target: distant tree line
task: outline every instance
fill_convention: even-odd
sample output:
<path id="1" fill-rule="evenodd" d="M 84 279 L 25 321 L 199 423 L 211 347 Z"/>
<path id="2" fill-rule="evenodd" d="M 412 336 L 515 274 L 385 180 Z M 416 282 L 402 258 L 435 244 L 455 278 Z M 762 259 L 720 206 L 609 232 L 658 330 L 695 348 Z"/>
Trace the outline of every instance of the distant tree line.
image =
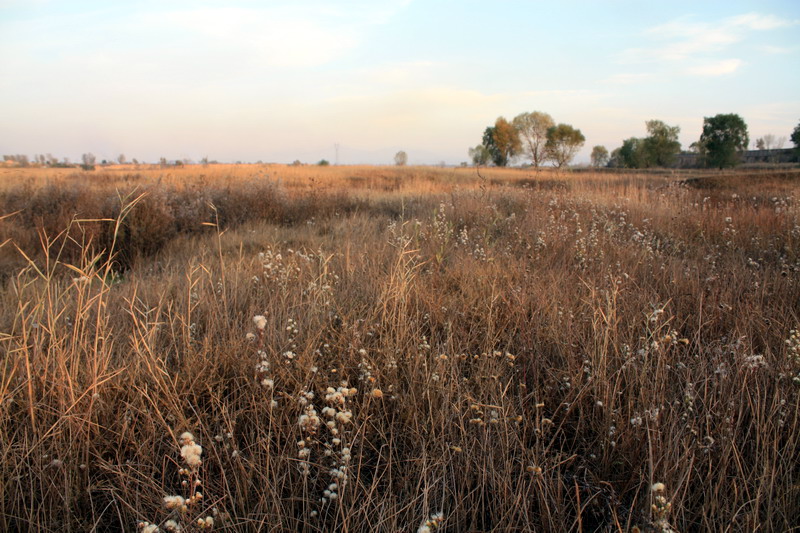
<path id="1" fill-rule="evenodd" d="M 494 124 L 484 130 L 482 143 L 467 151 L 474 165 L 485 165 L 506 166 L 516 159 L 527 159 L 535 169 L 548 162 L 559 168 L 569 164 L 586 140 L 581 131 L 566 124 L 556 124 L 549 114 L 537 111 L 518 115 L 511 122 L 500 116 Z M 668 125 L 660 120 L 650 120 L 645 123 L 647 136 L 626 138 L 621 145 L 610 153 L 604 146 L 594 146 L 591 153 L 591 166 L 598 167 L 630 168 L 635 169 L 674 166 L 681 151 L 681 145 L 678 139 L 681 127 Z M 741 153 L 747 150 L 750 141 L 746 122 L 738 114 L 719 114 L 712 117 L 705 117 L 701 137 L 688 148 L 697 154 L 703 166 L 715 168 L 733 167 L 741 161 Z M 769 150 L 774 148 L 782 149 L 787 137 L 776 137 L 769 133 L 756 141 L 757 149 Z M 789 137 L 795 146 L 795 150 L 800 158 L 800 123 Z"/>
<path id="2" fill-rule="evenodd" d="M 60 160 L 49 153 L 45 155 L 39 154 L 34 155 L 32 161 L 27 155 L 21 154 L 12 154 L 3 156 L 3 163 L 8 166 L 27 167 L 31 166 L 59 168 L 80 168 L 84 170 L 94 170 L 98 164 L 96 157 L 92 152 L 82 154 L 80 163 L 71 163 L 69 158 L 65 157 Z M 114 160 L 109 160 L 103 159 L 99 164 L 104 166 L 117 163 L 138 165 L 144 163 L 135 158 L 128 160 L 125 154 L 121 154 Z M 164 157 L 159 158 L 159 165 L 163 167 L 178 166 L 188 165 L 194 162 L 186 158 L 182 159 L 168 160 Z M 217 161 L 209 161 L 208 156 L 201 159 L 200 164 L 205 166 L 209 164 L 217 164 Z"/>
<path id="3" fill-rule="evenodd" d="M 700 165 L 711 168 L 729 168 L 738 165 L 742 159 L 742 153 L 747 150 L 750 142 L 747 124 L 738 114 L 718 114 L 711 117 L 705 117 L 700 138 L 689 146 L 689 152 L 697 154 Z M 622 168 L 672 167 L 681 151 L 681 146 L 678 140 L 679 126 L 669 126 L 658 120 L 646 121 L 646 128 L 649 135 L 643 138 L 631 138 L 624 140 L 622 146 L 613 151 L 609 159 L 608 166 Z M 787 139 L 769 134 L 756 140 L 756 149 L 761 150 L 782 149 Z M 798 155 L 800 155 L 800 125 L 799 123 L 791 137 Z"/>
<path id="4" fill-rule="evenodd" d="M 568 165 L 586 141 L 581 131 L 568 124 L 556 123 L 549 114 L 539 111 L 520 113 L 510 122 L 502 116 L 484 130 L 481 144 L 467 150 L 474 165 L 507 166 L 516 160 L 528 160 L 535 169 L 549 162 L 559 168 Z M 670 126 L 659 120 L 645 121 L 647 136 L 624 139 L 622 145 L 610 152 L 603 146 L 594 146 L 590 156 L 592 166 L 636 169 L 673 166 L 682 149 L 679 140 L 680 126 Z M 741 155 L 748 147 L 750 140 L 746 122 L 738 114 L 720 114 L 705 118 L 700 139 L 689 146 L 689 151 L 696 154 L 705 167 L 723 168 L 736 166 L 741 160 Z M 96 157 L 90 152 L 82 155 L 80 164 L 74 165 L 66 157 L 60 160 L 49 153 L 34 155 L 33 160 L 23 154 L 3 155 L 3 163 L 7 166 L 74 167 L 79 166 L 86 171 L 96 168 Z M 783 149 L 787 137 L 768 134 L 755 140 L 756 150 Z M 794 145 L 795 160 L 800 159 L 800 122 L 794 129 L 789 138 Z M 187 159 L 168 160 L 162 156 L 158 163 L 163 167 L 188 165 L 192 162 Z M 394 164 L 403 167 L 408 161 L 407 153 L 401 150 L 395 154 Z M 126 164 L 128 160 L 124 153 L 115 158 L 119 164 Z M 199 162 L 204 166 L 218 163 L 205 157 Z M 316 164 L 327 167 L 329 162 L 323 159 Z M 129 161 L 135 165 L 141 164 L 135 157 Z M 101 160 L 101 165 L 109 164 L 113 161 Z M 293 165 L 303 164 L 298 159 Z"/>
<path id="5" fill-rule="evenodd" d="M 35 154 L 32 162 L 27 155 L 21 154 L 16 154 L 4 155 L 3 159 L 6 164 L 11 164 L 15 166 L 25 167 L 33 165 L 38 166 L 63 167 L 67 167 L 71 166 L 68 158 L 64 158 L 63 160 L 59 160 L 48 153 L 49 154 Z"/>

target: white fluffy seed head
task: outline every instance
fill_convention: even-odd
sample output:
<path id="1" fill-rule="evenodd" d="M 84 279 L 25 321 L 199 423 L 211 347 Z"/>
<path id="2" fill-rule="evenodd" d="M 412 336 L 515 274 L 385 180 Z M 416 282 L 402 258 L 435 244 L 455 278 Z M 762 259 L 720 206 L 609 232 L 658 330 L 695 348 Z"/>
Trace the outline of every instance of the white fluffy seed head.
<path id="1" fill-rule="evenodd" d="M 336 414 L 336 415 L 335 419 L 339 422 L 343 424 L 346 424 L 350 422 L 352 417 L 352 412 L 348 411 L 341 411 Z"/>
<path id="2" fill-rule="evenodd" d="M 201 464 L 202 447 L 192 441 L 192 442 L 181 447 L 181 455 L 188 466 L 194 468 Z"/>
<path id="3" fill-rule="evenodd" d="M 183 497 L 176 495 L 166 496 L 163 498 L 164 504 L 166 509 L 176 509 L 184 505 L 185 501 Z"/>

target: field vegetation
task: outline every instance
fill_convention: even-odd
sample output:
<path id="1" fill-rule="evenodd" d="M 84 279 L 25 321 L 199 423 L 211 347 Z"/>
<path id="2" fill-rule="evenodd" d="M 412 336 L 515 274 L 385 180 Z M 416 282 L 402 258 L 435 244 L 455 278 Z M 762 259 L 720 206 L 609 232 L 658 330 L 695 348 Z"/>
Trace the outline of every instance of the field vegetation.
<path id="1" fill-rule="evenodd" d="M 800 172 L 577 172 L 399 167 L 186 166 L 174 169 L 121 165 L 89 173 L 70 169 L 0 169 L 0 531 L 113 531 L 117 530 L 324 531 L 791 531 L 800 525 Z"/>

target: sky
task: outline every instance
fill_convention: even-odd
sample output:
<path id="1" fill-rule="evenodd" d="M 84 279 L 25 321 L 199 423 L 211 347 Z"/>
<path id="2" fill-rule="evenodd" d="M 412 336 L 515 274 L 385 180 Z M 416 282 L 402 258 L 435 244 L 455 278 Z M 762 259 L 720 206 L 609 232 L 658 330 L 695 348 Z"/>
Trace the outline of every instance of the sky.
<path id="1" fill-rule="evenodd" d="M 48 154 L 77 161 L 87 151 L 109 161 L 121 155 L 143 161 L 166 159 L 281 162 L 330 160 L 344 164 L 391 164 L 396 151 L 406 150 L 409 164 L 456 164 L 468 160 L 467 149 L 480 143 L 484 129 L 501 116 L 511 119 L 522 112 L 542 111 L 583 131 L 587 142 L 573 163 L 587 163 L 592 146 L 619 147 L 625 138 L 646 136 L 645 120 L 657 119 L 681 128 L 680 140 L 685 148 L 700 137 L 704 117 L 737 112 L 748 124 L 751 142 L 765 134 L 788 138 L 800 119 L 800 1 L 602 1 L 424 0 L 162 1 L 0 0 L 0 154 Z"/>

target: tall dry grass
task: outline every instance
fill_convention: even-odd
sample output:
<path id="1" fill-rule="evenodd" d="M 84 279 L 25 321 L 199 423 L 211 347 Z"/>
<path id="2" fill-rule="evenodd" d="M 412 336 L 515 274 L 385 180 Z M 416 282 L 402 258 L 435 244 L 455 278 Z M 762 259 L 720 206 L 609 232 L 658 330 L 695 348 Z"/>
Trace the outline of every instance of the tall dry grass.
<path id="1" fill-rule="evenodd" d="M 0 318 L 0 530 L 132 530 L 140 520 L 166 529 L 168 519 L 197 530 L 196 519 L 211 516 L 216 530 L 325 531 L 629 531 L 789 531 L 800 523 L 798 482 L 800 342 L 791 332 L 800 329 L 800 226 L 797 172 L 709 175 L 572 174 L 423 169 L 245 167 L 237 169 L 184 169 L 169 176 L 154 168 L 151 174 L 18 175 L 3 184 L 0 236 L 5 271 Z M 182 487 L 180 433 L 190 431 L 203 449 L 198 488 Z M 204 493 L 182 512 L 165 508 L 164 495 L 189 495 Z"/>

